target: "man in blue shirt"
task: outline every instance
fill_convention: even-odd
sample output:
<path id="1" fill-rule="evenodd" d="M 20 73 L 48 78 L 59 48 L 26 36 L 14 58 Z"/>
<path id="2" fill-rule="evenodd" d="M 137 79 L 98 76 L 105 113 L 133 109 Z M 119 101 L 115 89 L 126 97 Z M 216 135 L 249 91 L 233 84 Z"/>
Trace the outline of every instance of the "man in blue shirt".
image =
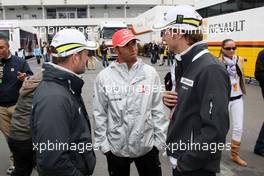
<path id="1" fill-rule="evenodd" d="M 19 91 L 26 76 L 30 75 L 34 75 L 30 68 L 27 62 L 23 59 L 13 55 L 10 53 L 8 40 L 5 36 L 0 34 L 0 54 L 1 70 L 2 70 L 0 75 L 1 77 L 0 90 L 0 129 L 3 133 L 5 137 L 8 137 L 10 133 L 10 126 L 11 118 L 15 108 L 16 103 L 18 99 L 19 93 Z"/>

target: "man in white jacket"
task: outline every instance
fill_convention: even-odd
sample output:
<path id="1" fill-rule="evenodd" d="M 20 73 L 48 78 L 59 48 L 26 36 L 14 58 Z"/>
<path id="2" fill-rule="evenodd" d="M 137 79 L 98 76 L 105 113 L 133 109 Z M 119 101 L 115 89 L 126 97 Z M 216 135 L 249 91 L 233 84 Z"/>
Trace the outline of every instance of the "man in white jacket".
<path id="1" fill-rule="evenodd" d="M 162 100 L 162 88 L 159 76 L 155 69 L 148 65 L 144 64 L 142 60 L 137 58 L 137 40 L 130 30 L 126 29 L 118 30 L 113 36 L 112 39 L 114 49 L 118 56 L 117 60 L 108 67 L 99 73 L 96 79 L 94 89 L 94 101 L 93 112 L 95 124 L 95 144 L 107 157 L 109 176 L 129 176 L 130 170 L 130 164 L 134 161 L 140 176 L 141 175 L 161 176 L 161 168 L 159 158 L 159 151 L 164 146 L 168 121 L 164 116 Z"/>

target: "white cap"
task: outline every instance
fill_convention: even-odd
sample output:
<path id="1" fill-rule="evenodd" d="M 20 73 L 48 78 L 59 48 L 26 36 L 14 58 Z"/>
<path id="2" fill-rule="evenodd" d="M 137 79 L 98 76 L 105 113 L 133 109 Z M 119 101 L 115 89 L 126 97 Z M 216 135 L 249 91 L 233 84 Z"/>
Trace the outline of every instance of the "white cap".
<path id="1" fill-rule="evenodd" d="M 168 28 L 178 28 L 182 30 L 193 30 L 200 29 L 200 28 L 202 24 L 202 18 L 199 13 L 196 12 L 194 8 L 194 7 L 187 5 L 179 5 L 174 7 L 169 10 L 165 14 L 163 18 L 158 24 L 154 24 L 152 27 L 153 30 L 162 30 Z"/>
<path id="2" fill-rule="evenodd" d="M 99 44 L 97 42 L 93 41 L 87 41 L 87 40 L 83 33 L 76 29 L 64 29 L 60 31 L 56 33 L 56 34 L 53 38 L 51 43 L 50 46 L 52 46 L 56 49 L 57 53 L 51 53 L 52 56 L 57 57 L 66 57 L 70 55 L 81 51 L 85 49 L 90 50 L 96 50 L 99 46 Z"/>

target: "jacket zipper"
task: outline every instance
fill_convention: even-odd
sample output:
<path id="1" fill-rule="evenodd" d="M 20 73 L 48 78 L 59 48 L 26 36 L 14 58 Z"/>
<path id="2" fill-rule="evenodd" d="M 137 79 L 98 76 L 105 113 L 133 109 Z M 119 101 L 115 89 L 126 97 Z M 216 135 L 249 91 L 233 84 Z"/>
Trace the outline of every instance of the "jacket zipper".
<path id="1" fill-rule="evenodd" d="M 212 115 L 213 103 L 212 98 L 210 98 L 209 105 L 209 114 L 211 121 L 212 119 Z"/>
<path id="2" fill-rule="evenodd" d="M 68 80 L 69 88 L 69 90 L 73 93 L 71 94 L 75 94 L 76 93 L 72 90 L 71 85 L 71 80 Z"/>
<path id="3" fill-rule="evenodd" d="M 192 144 L 193 143 L 193 139 L 194 129 L 192 129 L 191 132 L 190 143 Z"/>

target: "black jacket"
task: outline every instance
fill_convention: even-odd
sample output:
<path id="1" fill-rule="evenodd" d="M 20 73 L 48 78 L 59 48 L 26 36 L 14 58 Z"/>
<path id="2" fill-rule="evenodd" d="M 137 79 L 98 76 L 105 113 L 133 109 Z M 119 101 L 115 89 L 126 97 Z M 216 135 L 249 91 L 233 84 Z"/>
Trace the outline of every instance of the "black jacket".
<path id="1" fill-rule="evenodd" d="M 31 124 L 32 128 L 33 142 L 34 146 L 39 145 L 36 149 L 37 168 L 40 176 L 71 176 L 92 175 L 95 165 L 95 155 L 92 148 L 91 129 L 87 113 L 81 95 L 82 87 L 84 83 L 82 79 L 72 73 L 57 68 L 52 64 L 47 63 L 43 65 L 44 70 L 43 75 L 43 80 L 36 89 L 33 101 L 33 106 Z M 46 150 L 40 151 L 40 145 L 48 147 L 48 144 L 54 144 L 55 149 L 51 150 Z"/>
<path id="2" fill-rule="evenodd" d="M 264 87 L 264 50 L 263 50 L 259 52 L 256 63 L 255 73 L 255 77 L 259 82 L 261 87 Z"/>
<path id="3" fill-rule="evenodd" d="M 213 55 L 208 52 L 199 57 L 198 59 L 192 62 L 192 60 L 200 51 L 207 49 L 207 44 L 200 42 L 194 45 L 188 52 L 181 56 L 182 60 L 182 66 L 183 74 L 177 86 L 178 90 L 178 102 L 177 104 L 169 126 L 167 140 L 167 151 L 168 155 L 178 159 L 178 166 L 183 172 L 201 169 L 214 172 L 220 172 L 220 167 L 221 151 L 215 151 L 206 150 L 205 145 L 211 145 L 220 143 L 225 144 L 226 135 L 229 129 L 229 125 L 228 106 L 230 90 L 231 89 L 229 77 L 225 68 Z M 196 148 L 194 147 L 184 148 L 183 144 L 191 146 L 191 144 L 197 144 Z M 180 145 L 182 146 L 180 150 Z"/>
<path id="4" fill-rule="evenodd" d="M 3 76 L 3 81 L 0 85 L 0 106 L 3 105 L 3 106 L 8 105 L 15 105 L 18 99 L 19 95 L 19 90 L 21 87 L 23 82 L 18 79 L 17 77 L 17 73 L 20 72 L 25 73 L 28 75 L 33 75 L 33 73 L 30 68 L 27 62 L 23 59 L 16 56 L 12 55 L 10 59 L 2 59 L 3 65 L 4 63 Z"/>

